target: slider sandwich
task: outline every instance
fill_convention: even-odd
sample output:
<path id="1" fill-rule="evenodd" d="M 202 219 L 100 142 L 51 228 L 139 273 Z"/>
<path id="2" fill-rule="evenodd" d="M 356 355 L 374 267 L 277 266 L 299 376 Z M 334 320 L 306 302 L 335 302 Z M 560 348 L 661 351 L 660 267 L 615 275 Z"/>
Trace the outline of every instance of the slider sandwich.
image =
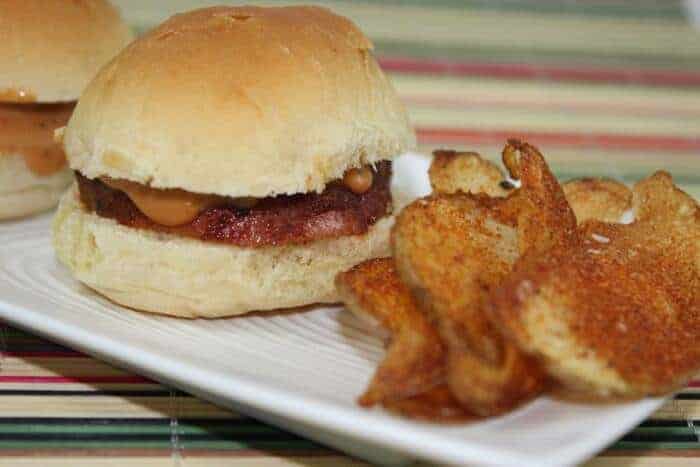
<path id="1" fill-rule="evenodd" d="M 2 0 L 0 4 L 0 220 L 19 217 L 43 211 L 54 206 L 72 179 L 62 148 L 54 140 L 54 129 L 65 126 L 82 90 L 102 66 L 132 39 L 131 33 L 113 6 L 102 0 L 81 1 L 57 0 Z"/>
<path id="2" fill-rule="evenodd" d="M 134 42 L 103 69 L 85 91 L 63 134 L 63 144 L 76 181 L 62 200 L 53 225 L 54 244 L 59 258 L 79 280 L 115 302 L 135 309 L 185 317 L 217 317 L 338 300 L 333 283 L 336 274 L 364 260 L 389 254 L 388 233 L 392 220 L 391 159 L 416 144 L 403 107 L 372 54 L 372 44 L 351 21 L 317 7 L 214 7 L 177 15 Z"/>

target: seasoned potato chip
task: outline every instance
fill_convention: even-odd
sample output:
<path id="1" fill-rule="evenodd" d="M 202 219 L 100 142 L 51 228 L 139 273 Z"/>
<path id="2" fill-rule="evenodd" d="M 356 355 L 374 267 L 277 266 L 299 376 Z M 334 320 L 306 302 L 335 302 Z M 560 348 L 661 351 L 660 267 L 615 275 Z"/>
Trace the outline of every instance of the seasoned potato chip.
<path id="1" fill-rule="evenodd" d="M 515 201 L 511 202 L 512 208 L 517 214 L 517 230 L 519 250 L 521 255 L 537 256 L 554 245 L 561 242 L 576 230 L 576 218 L 566 199 L 565 195 L 556 178 L 551 172 L 540 152 L 533 146 L 518 140 L 509 140 L 503 152 L 503 161 L 512 177 L 520 180 L 521 186 L 512 196 Z"/>
<path id="2" fill-rule="evenodd" d="M 674 229 L 682 228 L 690 240 L 696 233 L 695 229 L 700 221 L 698 217 L 698 204 L 695 199 L 675 186 L 670 173 L 659 171 L 651 176 L 637 183 L 634 187 L 633 207 L 636 221 L 645 222 L 652 226 L 674 227 Z M 689 254 L 696 252 L 697 248 L 690 248 Z M 662 237 L 661 232 L 656 237 Z"/>
<path id="3" fill-rule="evenodd" d="M 605 178 L 581 178 L 568 181 L 562 185 L 566 198 L 574 212 L 579 224 L 591 219 L 607 222 L 619 222 L 624 213 L 632 207 L 632 192 L 624 183 Z"/>
<path id="4" fill-rule="evenodd" d="M 449 422 L 503 413 L 542 393 L 552 382 L 565 397 L 581 400 L 608 398 L 630 398 L 665 394 L 685 384 L 700 368 L 700 238 L 700 208 L 695 200 L 674 186 L 670 175 L 660 171 L 629 189 L 623 184 L 607 179 L 578 179 L 561 186 L 536 147 L 511 139 L 503 150 L 503 161 L 512 178 L 521 180 L 519 188 L 508 191 L 500 185 L 504 173 L 477 154 L 437 151 L 430 172 L 434 195 L 412 202 L 398 216 L 391 235 L 393 258 L 367 262 L 338 277 L 337 284 L 346 303 L 355 313 L 371 315 L 393 334 L 392 345 L 361 402 L 368 405 L 380 402 L 389 410 L 417 419 Z M 618 220 L 632 208 L 636 220 L 630 224 L 605 223 Z"/>
<path id="5" fill-rule="evenodd" d="M 369 316 L 391 333 L 391 341 L 386 355 L 377 370 L 368 388 L 359 400 L 361 405 L 370 406 L 390 400 L 400 399 L 424 393 L 444 381 L 444 352 L 442 343 L 436 331 L 427 318 L 417 307 L 409 291 L 398 278 L 392 258 L 384 258 L 366 261 L 337 276 L 336 285 L 342 300 L 352 312 L 362 317 Z"/>
<path id="6" fill-rule="evenodd" d="M 447 367 L 447 383 L 455 398 L 468 409 L 479 415 L 489 415 L 503 412 L 539 394 L 542 388 L 542 378 L 538 366 L 523 356 L 494 329 L 482 306 L 490 288 L 498 284 L 510 270 L 518 255 L 514 219 L 509 208 L 509 200 L 457 193 L 450 195 L 436 195 L 416 201 L 404 209 L 398 217 L 392 233 L 392 244 L 395 262 L 401 277 L 409 287 L 421 306 L 431 313 L 448 350 Z"/>
<path id="7" fill-rule="evenodd" d="M 441 384 L 425 393 L 404 399 L 386 401 L 384 405 L 387 410 L 394 412 L 409 418 L 432 422 L 451 423 L 471 421 L 478 417 L 466 410 L 456 399 L 445 384 Z"/>
<path id="8" fill-rule="evenodd" d="M 491 293 L 492 309 L 501 327 L 520 347 L 543 362 L 550 374 L 567 389 L 591 397 L 638 397 L 664 394 L 681 387 L 700 369 L 700 348 L 697 344 L 700 334 L 700 210 L 696 201 L 675 187 L 669 175 L 660 171 L 635 186 L 633 202 L 637 221 L 628 225 L 588 221 L 538 257 L 518 262 L 512 275 Z"/>
<path id="9" fill-rule="evenodd" d="M 474 415 L 465 410 L 452 396 L 444 383 L 444 355 L 438 334 L 415 304 L 407 288 L 399 280 L 391 258 L 384 258 L 367 261 L 338 276 L 336 282 L 342 297 L 349 309 L 363 317 L 367 315 L 376 321 L 392 334 L 392 340 L 387 355 L 377 370 L 368 389 L 360 399 L 361 405 L 368 406 L 380 403 L 387 409 L 406 417 L 434 422 L 455 422 L 473 419 Z"/>
<path id="10" fill-rule="evenodd" d="M 448 150 L 438 150 L 433 153 L 434 157 L 430 167 L 429 174 L 431 185 L 434 193 L 442 193 L 449 194 L 458 192 L 471 193 L 484 193 L 493 197 L 503 197 L 509 193 L 504 184 L 505 176 L 501 169 L 491 162 L 482 158 L 477 152 L 459 152 Z"/>
<path id="11" fill-rule="evenodd" d="M 513 192 L 514 187 L 510 187 L 502 170 L 495 164 L 483 158 L 476 152 L 459 152 L 451 150 L 438 150 L 433 153 L 434 157 L 429 172 L 433 192 L 449 194 L 460 191 L 466 193 L 485 193 L 492 197 L 503 197 Z M 566 198 L 574 212 L 579 223 L 592 219 L 608 222 L 618 222 L 625 211 L 631 208 L 632 192 L 625 184 L 608 178 L 587 178 L 568 180 L 562 185 Z"/>

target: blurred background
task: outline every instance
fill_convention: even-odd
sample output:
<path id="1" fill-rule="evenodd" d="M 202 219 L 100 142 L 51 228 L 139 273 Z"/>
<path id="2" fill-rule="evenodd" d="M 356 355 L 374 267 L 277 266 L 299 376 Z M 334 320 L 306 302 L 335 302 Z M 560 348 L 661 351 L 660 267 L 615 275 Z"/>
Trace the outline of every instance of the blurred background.
<path id="1" fill-rule="evenodd" d="M 390 73 L 417 130 L 421 151 L 427 153 L 438 147 L 470 148 L 492 158 L 497 157 L 505 138 L 518 135 L 538 144 L 559 175 L 566 177 L 603 173 L 633 181 L 659 166 L 669 169 L 683 186 L 700 198 L 700 30 L 695 22 L 700 20 L 700 1 L 688 0 L 580 0 L 558 1 L 520 0 L 364 0 L 307 2 L 326 6 L 356 22 L 375 43 L 377 57 Z M 114 0 L 133 27 L 141 33 L 176 12 L 208 5 L 237 2 L 189 0 Z M 294 2 L 266 1 L 245 1 L 249 4 L 280 5 Z"/>

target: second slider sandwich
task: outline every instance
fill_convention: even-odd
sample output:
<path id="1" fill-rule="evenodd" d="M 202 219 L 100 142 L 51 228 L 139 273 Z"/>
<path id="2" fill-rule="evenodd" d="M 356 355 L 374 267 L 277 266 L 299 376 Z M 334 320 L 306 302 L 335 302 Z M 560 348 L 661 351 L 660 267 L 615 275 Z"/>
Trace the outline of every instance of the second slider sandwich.
<path id="1" fill-rule="evenodd" d="M 366 259 L 388 254 L 388 232 L 391 222 L 391 159 L 416 144 L 403 107 L 372 54 L 372 44 L 350 21 L 325 9 L 311 7 L 255 8 L 216 7 L 177 15 L 130 45 L 99 73 L 83 94 L 63 135 L 64 148 L 77 182 L 62 200 L 52 228 L 58 258 L 72 270 L 76 278 L 114 301 L 136 309 L 187 317 L 214 317 L 338 300 L 333 285 L 334 275 Z"/>
<path id="2" fill-rule="evenodd" d="M 53 139 L 55 129 L 65 126 L 81 91 L 104 64 L 132 40 L 132 34 L 115 7 L 105 0 L 0 0 L 0 220 L 22 217 L 41 212 L 54 207 L 72 179 L 62 148 Z"/>

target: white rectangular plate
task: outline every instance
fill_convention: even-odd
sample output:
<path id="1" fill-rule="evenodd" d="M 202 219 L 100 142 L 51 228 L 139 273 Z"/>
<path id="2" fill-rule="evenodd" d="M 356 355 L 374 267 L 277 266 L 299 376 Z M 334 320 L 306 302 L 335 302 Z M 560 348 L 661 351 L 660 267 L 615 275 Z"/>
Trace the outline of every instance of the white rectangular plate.
<path id="1" fill-rule="evenodd" d="M 318 307 L 305 311 L 216 320 L 182 320 L 139 313 L 114 305 L 77 283 L 54 258 L 49 232 L 49 216 L 0 225 L 0 319 L 188 391 L 234 409 L 375 462 L 400 463 L 416 458 L 450 464 L 539 466 L 576 464 L 588 458 L 644 419 L 663 402 L 658 399 L 604 406 L 565 403 L 544 397 L 506 416 L 466 425 L 442 426 L 407 421 L 376 410 L 362 410 L 354 401 L 363 390 L 383 352 L 382 341 L 370 335 L 364 325 L 339 307 Z M 395 188 L 414 196 L 427 192 L 426 158 L 407 154 L 395 166 Z"/>

